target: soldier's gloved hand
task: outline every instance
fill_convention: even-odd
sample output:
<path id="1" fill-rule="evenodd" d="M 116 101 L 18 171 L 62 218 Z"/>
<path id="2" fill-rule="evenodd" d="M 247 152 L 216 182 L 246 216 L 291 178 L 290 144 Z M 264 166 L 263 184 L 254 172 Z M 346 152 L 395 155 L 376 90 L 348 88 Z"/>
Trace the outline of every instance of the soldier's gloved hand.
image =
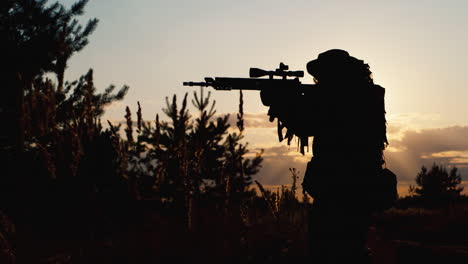
<path id="1" fill-rule="evenodd" d="M 265 106 L 270 106 L 271 104 L 271 95 L 264 89 L 260 91 L 260 95 L 262 103 Z"/>
<path id="2" fill-rule="evenodd" d="M 281 92 L 276 89 L 262 89 L 260 93 L 260 95 L 263 105 L 267 106 L 271 106 L 279 103 L 281 98 Z"/>
<path id="3" fill-rule="evenodd" d="M 273 122 L 275 118 L 279 117 L 279 113 L 277 108 L 273 107 L 270 107 L 268 112 L 267 114 L 269 117 L 269 121 L 272 122 Z"/>

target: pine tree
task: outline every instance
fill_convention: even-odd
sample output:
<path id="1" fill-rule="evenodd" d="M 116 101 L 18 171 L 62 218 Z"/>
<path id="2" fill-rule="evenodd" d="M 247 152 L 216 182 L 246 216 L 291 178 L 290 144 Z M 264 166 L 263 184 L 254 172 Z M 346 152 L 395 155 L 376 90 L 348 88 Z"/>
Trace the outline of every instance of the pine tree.
<path id="1" fill-rule="evenodd" d="M 2 130 L 0 150 L 0 158 L 3 168 L 1 189 L 2 199 L 1 209 L 9 210 L 14 215 L 27 215 L 33 210 L 46 207 L 47 201 L 56 199 L 65 201 L 88 195 L 94 192 L 108 192 L 102 183 L 107 176 L 118 181 L 123 171 L 120 163 L 121 153 L 110 132 L 103 132 L 99 119 L 103 115 L 105 106 L 123 98 L 128 90 L 127 85 L 115 93 L 115 86 L 110 86 L 102 93 L 98 93 L 94 85 L 92 69 L 76 82 L 67 83 L 62 87 L 66 60 L 86 46 L 88 37 L 96 27 L 98 20 L 92 19 L 83 27 L 74 18 L 82 14 L 88 0 L 79 0 L 68 9 L 57 3 L 48 5 L 46 0 L 27 0 L 11 1 L 7 0 L 0 3 L 0 34 L 5 48 L 2 53 L 6 69 L 1 76 L 5 94 L 1 98 L 0 112 L 3 122 L 8 124 Z M 93 170 L 97 161 L 102 161 L 101 170 Z M 56 73 L 57 82 L 51 81 L 49 73 Z"/>
<path id="2" fill-rule="evenodd" d="M 2 119 L 7 121 L 10 125 L 2 138 L 3 143 L 9 145 L 15 145 L 15 149 L 21 153 L 24 147 L 26 121 L 30 122 L 25 115 L 25 106 L 32 108 L 34 104 L 24 96 L 33 93 L 35 79 L 46 73 L 56 73 L 58 80 L 57 92 L 62 92 L 64 73 L 68 60 L 74 53 L 83 49 L 88 44 L 88 37 L 97 26 L 98 20 L 94 19 L 89 20 L 84 29 L 74 17 L 82 15 L 88 0 L 79 0 L 68 9 L 57 3 L 47 5 L 48 0 L 7 0 L 0 3 L 0 34 L 3 46 L 2 59 L 7 66 L 1 81 L 6 86 L 4 98 L 14 98 L 14 100 L 3 99 L 1 107 Z"/>
<path id="3" fill-rule="evenodd" d="M 251 177 L 258 172 L 262 160 L 260 152 L 254 159 L 245 159 L 244 157 L 248 152 L 247 145 L 242 143 L 242 133 L 230 132 L 229 115 L 216 116 L 215 101 L 210 101 L 210 92 L 206 95 L 202 89 L 199 93 L 194 93 L 192 103 L 198 112 L 197 118 L 192 118 L 187 108 L 187 93 L 183 99 L 179 110 L 176 96 L 174 95 L 171 101 L 166 97 L 166 106 L 163 110 L 169 121 L 160 121 L 158 115 L 156 119 L 156 126 L 152 127 L 148 122 L 142 122 L 142 129 L 135 144 L 140 146 L 138 152 L 134 153 L 142 166 L 141 166 L 138 178 L 149 174 L 154 180 L 152 188 L 145 186 L 146 190 L 153 189 L 164 199 L 173 201 L 182 202 L 187 193 L 196 197 L 208 195 L 223 200 L 230 194 L 246 194 L 252 181 Z M 243 122 L 239 118 L 238 123 Z"/>
<path id="4" fill-rule="evenodd" d="M 457 167 L 452 167 L 449 171 L 445 166 L 434 163 L 429 170 L 423 165 L 416 178 L 416 182 L 417 186 L 410 186 L 410 193 L 417 197 L 419 197 L 429 205 L 439 205 L 455 199 L 460 196 L 464 188 L 460 185 L 462 179 Z"/>

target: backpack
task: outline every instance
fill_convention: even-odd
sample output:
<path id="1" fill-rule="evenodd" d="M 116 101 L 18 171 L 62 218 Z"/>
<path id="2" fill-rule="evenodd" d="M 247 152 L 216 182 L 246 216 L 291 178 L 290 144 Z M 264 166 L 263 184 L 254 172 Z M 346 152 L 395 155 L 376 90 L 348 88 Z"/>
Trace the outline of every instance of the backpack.
<path id="1" fill-rule="evenodd" d="M 378 212 L 384 211 L 394 206 L 398 198 L 397 183 L 397 177 L 392 171 L 386 168 L 382 168 L 373 178 L 369 185 L 368 184 L 369 190 L 367 198 L 371 211 Z M 318 163 L 316 158 L 312 158 L 312 161 L 308 162 L 307 167 L 302 184 L 303 190 L 307 192 L 313 198 L 323 197 L 323 195 L 329 193 L 325 175 L 325 169 Z M 336 166 L 335 169 L 340 170 Z"/>
<path id="2" fill-rule="evenodd" d="M 395 174 L 390 170 L 384 167 L 376 177 L 374 184 L 374 190 L 372 190 L 372 194 L 371 198 L 373 202 L 373 211 L 384 211 L 394 206 L 398 198 L 397 183 L 397 178 Z"/>

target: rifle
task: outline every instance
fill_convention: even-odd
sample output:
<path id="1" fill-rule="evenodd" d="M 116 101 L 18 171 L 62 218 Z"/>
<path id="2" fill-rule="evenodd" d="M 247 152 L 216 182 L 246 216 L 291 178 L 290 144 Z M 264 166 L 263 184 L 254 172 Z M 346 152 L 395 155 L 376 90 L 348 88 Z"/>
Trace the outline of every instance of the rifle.
<path id="1" fill-rule="evenodd" d="M 316 85 L 310 84 L 302 84 L 299 80 L 299 78 L 304 76 L 304 71 L 288 71 L 289 67 L 281 62 L 279 68 L 274 71 L 268 71 L 257 68 L 250 68 L 249 74 L 250 78 L 214 77 L 216 78 L 206 77 L 204 82 L 183 82 L 183 86 L 189 86 L 212 87 L 216 90 L 254 90 L 273 89 L 277 88 L 282 89 L 297 89 L 296 92 L 305 93 Z M 274 76 L 283 77 L 280 79 L 273 79 Z M 287 79 L 287 77 L 296 77 L 293 79 Z M 260 78 L 260 77 L 268 76 L 270 78 Z"/>
<path id="2" fill-rule="evenodd" d="M 217 90 L 257 90 L 261 91 L 265 89 L 277 89 L 276 97 L 284 98 L 285 94 L 282 92 L 286 89 L 288 93 L 290 93 L 302 96 L 318 90 L 313 88 L 318 86 L 314 84 L 302 84 L 299 80 L 299 78 L 304 76 L 304 71 L 288 71 L 289 67 L 281 62 L 279 68 L 274 71 L 268 71 L 257 68 L 250 68 L 249 74 L 250 78 L 214 77 L 216 78 L 206 77 L 204 82 L 184 82 L 183 86 L 189 86 L 212 87 Z M 278 135 L 280 143 L 286 137 L 289 145 L 293 135 L 292 131 L 288 130 L 284 138 L 282 131 L 285 126 L 278 118 Z M 307 136 L 302 136 L 300 139 L 300 150 L 303 155 L 304 153 L 304 147 L 308 145 L 307 140 Z M 270 117 L 270 123 L 277 116 L 270 107 L 268 114 Z M 267 106 L 270 106 L 267 98 L 265 102 L 262 97 L 262 103 Z M 278 76 L 282 79 L 274 79 L 273 76 Z M 293 79 L 287 79 L 287 77 L 296 77 Z M 259 77 L 268 76 L 268 79 Z"/>

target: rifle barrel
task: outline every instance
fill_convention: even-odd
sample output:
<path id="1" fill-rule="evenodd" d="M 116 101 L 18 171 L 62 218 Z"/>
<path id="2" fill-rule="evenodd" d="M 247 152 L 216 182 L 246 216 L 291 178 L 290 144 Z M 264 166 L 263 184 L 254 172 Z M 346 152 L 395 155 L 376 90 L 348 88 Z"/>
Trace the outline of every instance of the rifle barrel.
<path id="1" fill-rule="evenodd" d="M 274 79 L 252 78 L 243 78 L 221 77 L 216 77 L 214 78 L 205 78 L 208 82 L 184 82 L 183 85 L 186 86 L 197 86 L 208 87 L 210 86 L 217 90 L 254 90 L 273 89 L 277 88 L 284 89 L 297 89 L 301 90 L 310 89 L 316 85 L 310 84 L 303 84 L 297 79 Z"/>
<path id="2" fill-rule="evenodd" d="M 198 86 L 207 87 L 212 85 L 210 83 L 202 82 L 183 82 L 183 85 L 186 86 Z"/>

